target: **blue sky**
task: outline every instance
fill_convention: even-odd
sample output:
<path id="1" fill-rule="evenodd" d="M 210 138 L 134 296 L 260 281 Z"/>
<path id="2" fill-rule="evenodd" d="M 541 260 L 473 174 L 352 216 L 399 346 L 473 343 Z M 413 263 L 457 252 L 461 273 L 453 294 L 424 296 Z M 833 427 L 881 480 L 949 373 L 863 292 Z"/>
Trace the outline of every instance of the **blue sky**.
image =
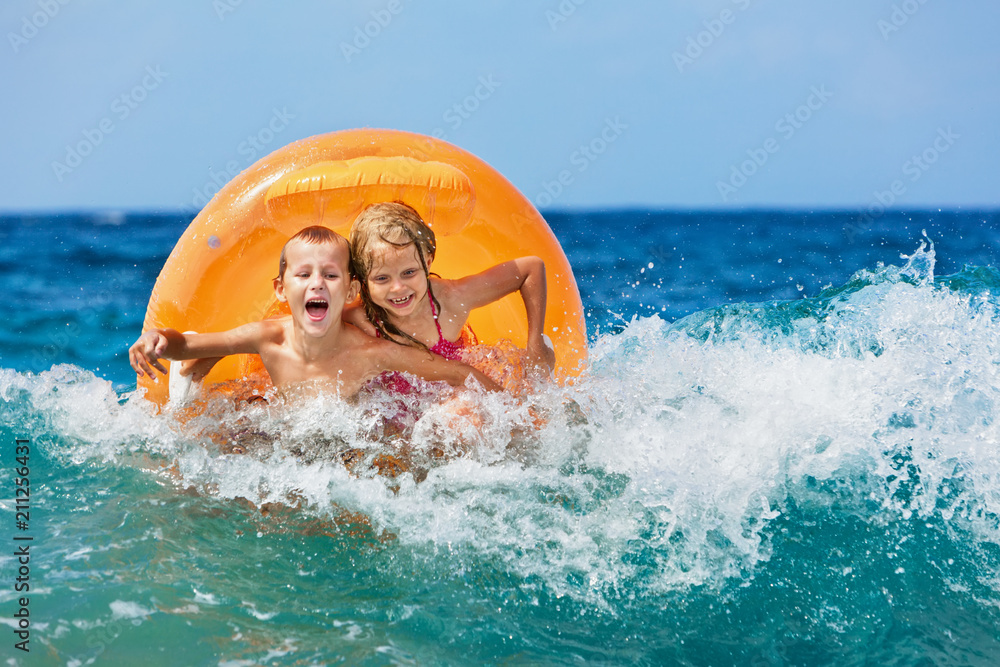
<path id="1" fill-rule="evenodd" d="M 226 178 L 272 150 L 306 136 L 355 127 L 386 127 L 439 135 L 491 163 L 542 208 L 601 208 L 641 206 L 668 208 L 827 207 L 866 208 L 881 200 L 897 207 L 994 207 L 1000 204 L 1000 39 L 1000 5 L 993 0 L 846 0 L 835 2 L 712 0 L 613 3 L 600 0 L 447 3 L 392 0 L 357 2 L 226 0 L 114 3 L 97 0 L 6 0 L 0 10 L 3 151 L 0 211 L 84 209 L 195 209 Z"/>

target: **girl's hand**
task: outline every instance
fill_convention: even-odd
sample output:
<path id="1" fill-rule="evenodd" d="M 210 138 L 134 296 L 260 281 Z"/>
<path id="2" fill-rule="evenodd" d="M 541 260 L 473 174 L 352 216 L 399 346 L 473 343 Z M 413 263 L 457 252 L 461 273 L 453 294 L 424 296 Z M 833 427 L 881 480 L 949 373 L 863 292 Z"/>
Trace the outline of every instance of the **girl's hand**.
<path id="1" fill-rule="evenodd" d="M 550 373 L 554 370 L 555 364 L 555 353 L 550 341 L 542 334 L 530 336 L 527 343 L 527 351 L 529 363 L 537 367 L 542 368 Z"/>
<path id="2" fill-rule="evenodd" d="M 129 348 L 129 356 L 130 364 L 140 378 L 145 375 L 155 380 L 154 368 L 162 373 L 167 373 L 166 369 L 159 361 L 167 347 L 169 340 L 158 330 L 151 330 L 141 335 L 139 339 Z"/>

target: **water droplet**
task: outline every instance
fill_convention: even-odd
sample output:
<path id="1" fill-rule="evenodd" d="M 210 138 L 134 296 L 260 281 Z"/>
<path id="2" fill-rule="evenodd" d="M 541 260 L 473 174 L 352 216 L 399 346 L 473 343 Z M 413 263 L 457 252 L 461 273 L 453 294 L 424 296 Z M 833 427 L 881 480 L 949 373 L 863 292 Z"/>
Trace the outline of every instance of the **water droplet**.
<path id="1" fill-rule="evenodd" d="M 208 238 L 207 242 L 210 248 L 215 249 L 219 248 L 221 245 L 221 240 L 216 235 L 212 235 Z"/>

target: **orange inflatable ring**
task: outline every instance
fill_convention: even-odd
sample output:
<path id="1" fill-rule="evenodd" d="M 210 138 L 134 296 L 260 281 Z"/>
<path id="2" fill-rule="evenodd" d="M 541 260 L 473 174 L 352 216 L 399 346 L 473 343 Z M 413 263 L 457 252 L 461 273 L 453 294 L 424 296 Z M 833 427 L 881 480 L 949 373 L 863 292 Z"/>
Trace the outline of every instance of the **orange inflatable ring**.
<path id="1" fill-rule="evenodd" d="M 291 236 L 305 226 L 322 224 L 346 236 L 353 221 L 363 208 L 375 202 L 401 200 L 414 207 L 435 231 L 438 245 L 433 271 L 449 279 L 476 273 L 494 264 L 525 255 L 538 255 L 546 262 L 548 281 L 546 330 L 556 349 L 558 379 L 578 373 L 586 359 L 586 333 L 581 299 L 569 264 L 554 234 L 532 204 L 493 168 L 463 149 L 427 136 L 391 130 L 349 130 L 321 135 L 297 141 L 259 160 L 222 188 L 189 225 L 167 260 L 155 284 L 145 316 L 144 329 L 171 328 L 181 331 L 223 331 L 282 312 L 271 288 L 281 248 Z M 493 344 L 506 339 L 523 348 L 528 330 L 521 296 L 514 294 L 472 313 L 469 322 L 481 343 Z M 206 385 L 247 379 L 260 364 L 257 355 L 234 355 L 217 364 L 205 380 Z M 139 382 L 147 398 L 161 405 L 168 399 L 165 377 L 155 383 L 144 377 Z"/>

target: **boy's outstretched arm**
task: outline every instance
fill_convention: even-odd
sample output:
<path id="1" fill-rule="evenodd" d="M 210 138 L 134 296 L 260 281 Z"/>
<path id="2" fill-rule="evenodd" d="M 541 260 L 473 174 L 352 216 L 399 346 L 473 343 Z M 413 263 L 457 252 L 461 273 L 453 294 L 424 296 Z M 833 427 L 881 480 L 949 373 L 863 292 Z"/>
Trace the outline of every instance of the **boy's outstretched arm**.
<path id="1" fill-rule="evenodd" d="M 168 370 L 158 361 L 163 358 L 170 359 L 174 358 L 169 349 L 178 347 L 177 338 L 185 336 L 173 329 L 155 329 L 143 333 L 139 338 L 129 349 L 129 358 L 130 364 L 139 377 L 146 376 L 155 379 L 154 369 L 165 374 Z"/>
<path id="2" fill-rule="evenodd" d="M 154 369 L 165 374 L 167 369 L 160 363 L 160 359 L 174 360 L 197 359 L 226 356 L 230 354 L 256 353 L 265 334 L 265 322 L 257 322 L 248 324 L 226 332 L 203 334 L 183 334 L 173 329 L 156 329 L 145 332 L 129 349 L 130 364 L 140 377 L 146 375 L 155 380 Z"/>

